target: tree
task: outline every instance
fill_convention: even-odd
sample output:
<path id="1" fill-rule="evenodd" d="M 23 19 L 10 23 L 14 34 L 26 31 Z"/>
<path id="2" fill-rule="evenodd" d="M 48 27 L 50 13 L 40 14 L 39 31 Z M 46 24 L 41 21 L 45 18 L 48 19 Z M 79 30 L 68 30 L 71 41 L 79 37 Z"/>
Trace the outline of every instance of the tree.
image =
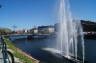
<path id="1" fill-rule="evenodd" d="M 7 28 L 0 28 L 0 34 L 6 35 L 7 34 L 11 33 L 11 29 Z"/>

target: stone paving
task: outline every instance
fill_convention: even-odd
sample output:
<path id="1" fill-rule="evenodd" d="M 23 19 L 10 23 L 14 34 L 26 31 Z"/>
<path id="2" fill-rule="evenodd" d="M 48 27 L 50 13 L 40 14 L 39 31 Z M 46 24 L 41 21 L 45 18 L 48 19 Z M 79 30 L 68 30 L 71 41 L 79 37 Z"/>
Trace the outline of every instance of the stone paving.
<path id="1" fill-rule="evenodd" d="M 3 56 L 1 52 L 2 52 L 0 49 L 0 63 L 4 63 L 3 60 Z"/>

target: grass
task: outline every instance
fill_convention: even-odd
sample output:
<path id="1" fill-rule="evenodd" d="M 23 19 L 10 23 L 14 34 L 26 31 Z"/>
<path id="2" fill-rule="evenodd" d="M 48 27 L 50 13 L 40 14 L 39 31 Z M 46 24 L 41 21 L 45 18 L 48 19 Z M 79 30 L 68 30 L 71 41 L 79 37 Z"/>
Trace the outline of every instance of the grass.
<path id="1" fill-rule="evenodd" d="M 13 54 L 15 57 L 19 58 L 22 63 L 35 63 L 37 62 L 33 60 L 28 58 L 28 57 L 21 53 L 17 51 L 17 49 L 14 45 L 9 39 L 5 38 L 4 39 L 5 43 L 7 44 L 7 48 L 13 50 L 14 51 Z"/>

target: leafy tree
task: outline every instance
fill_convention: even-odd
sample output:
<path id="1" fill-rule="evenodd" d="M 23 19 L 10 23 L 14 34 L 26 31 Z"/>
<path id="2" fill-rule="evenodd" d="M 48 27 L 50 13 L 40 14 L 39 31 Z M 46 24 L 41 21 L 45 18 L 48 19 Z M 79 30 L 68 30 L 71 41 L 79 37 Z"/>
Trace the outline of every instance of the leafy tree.
<path id="1" fill-rule="evenodd" d="M 0 34 L 6 35 L 10 33 L 11 33 L 11 29 L 5 28 L 0 28 Z"/>

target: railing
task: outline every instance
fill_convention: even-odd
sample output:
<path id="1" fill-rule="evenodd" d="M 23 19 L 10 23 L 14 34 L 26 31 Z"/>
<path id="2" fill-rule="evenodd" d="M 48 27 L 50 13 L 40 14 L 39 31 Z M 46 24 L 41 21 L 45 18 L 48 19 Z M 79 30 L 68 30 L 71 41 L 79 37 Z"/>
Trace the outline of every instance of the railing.
<path id="1" fill-rule="evenodd" d="M 2 55 L 2 60 L 0 60 L 4 63 L 16 63 L 14 62 L 14 58 L 13 54 L 9 51 L 7 49 L 6 42 L 5 44 L 4 39 L 2 35 L 0 38 L 1 45 L 0 43 L 0 45 L 1 49 L 0 47 L 1 51 L 1 54 L 0 55 Z"/>

